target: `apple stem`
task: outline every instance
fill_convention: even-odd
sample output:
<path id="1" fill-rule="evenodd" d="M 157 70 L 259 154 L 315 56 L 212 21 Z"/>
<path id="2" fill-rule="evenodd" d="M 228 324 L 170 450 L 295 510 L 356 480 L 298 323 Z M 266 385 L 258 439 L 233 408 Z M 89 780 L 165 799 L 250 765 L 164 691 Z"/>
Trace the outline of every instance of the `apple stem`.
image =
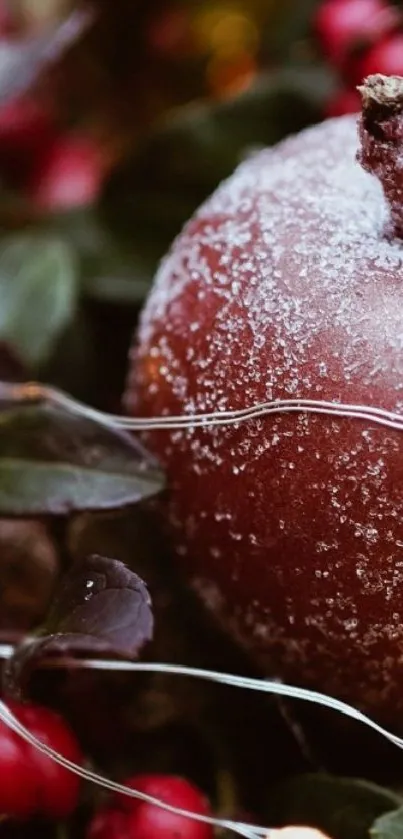
<path id="1" fill-rule="evenodd" d="M 361 147 L 357 155 L 358 160 L 365 170 L 377 177 L 382 185 L 390 209 L 391 225 L 390 234 L 403 239 L 403 77 L 376 74 L 367 77 L 359 88 L 362 98 L 362 111 L 358 124 Z"/>

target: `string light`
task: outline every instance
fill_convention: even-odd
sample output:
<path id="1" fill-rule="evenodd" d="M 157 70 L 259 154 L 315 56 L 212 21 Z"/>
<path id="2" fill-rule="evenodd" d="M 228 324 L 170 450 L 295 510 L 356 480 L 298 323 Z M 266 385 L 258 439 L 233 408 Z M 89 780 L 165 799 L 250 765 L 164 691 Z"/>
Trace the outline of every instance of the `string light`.
<path id="1" fill-rule="evenodd" d="M 0 382 L 0 399 L 6 402 L 25 403 L 45 402 L 60 407 L 77 416 L 81 416 L 107 427 L 132 431 L 154 431 L 217 427 L 235 425 L 271 415 L 287 413 L 300 413 L 323 415 L 338 418 L 347 418 L 365 421 L 398 431 L 403 431 L 403 415 L 377 406 L 308 399 L 281 399 L 260 403 L 241 409 L 215 412 L 153 417 L 128 417 L 105 413 L 72 398 L 61 390 L 35 382 L 20 384 Z"/>
<path id="2" fill-rule="evenodd" d="M 44 662 L 45 667 L 69 667 L 118 672 L 161 673 L 201 679 L 225 685 L 308 702 L 334 710 L 349 718 L 366 725 L 398 748 L 403 750 L 403 739 L 378 725 L 375 721 L 352 706 L 327 694 L 274 681 L 239 676 L 223 672 L 162 663 L 116 661 L 96 659 L 49 659 Z M 230 820 L 220 819 L 202 815 L 168 805 L 162 801 L 137 790 L 117 783 L 92 771 L 86 769 L 68 760 L 32 735 L 15 717 L 4 702 L 0 701 L 0 719 L 31 745 L 60 765 L 84 779 L 111 791 L 127 795 L 179 815 L 220 828 L 228 829 L 248 839 L 273 839 L 277 832 L 273 829 Z M 7 658 L 12 656 L 14 649 L 11 645 L 1 644 L 0 649 L 0 656 Z"/>
<path id="3" fill-rule="evenodd" d="M 199 414 L 142 418 L 133 418 L 103 413 L 76 400 L 59 390 L 36 382 L 19 384 L 0 382 L 0 399 L 7 403 L 33 404 L 43 402 L 62 408 L 77 416 L 81 416 L 110 428 L 121 428 L 134 431 L 186 429 L 236 425 L 259 417 L 290 412 L 303 412 L 342 418 L 357 419 L 370 422 L 399 431 L 403 431 L 403 416 L 380 407 L 305 399 L 276 400 L 258 404 L 245 409 Z M 380 726 L 373 720 L 349 704 L 323 693 L 274 681 L 242 677 L 222 672 L 163 663 L 132 662 L 95 659 L 63 659 L 46 659 L 45 667 L 73 667 L 77 669 L 86 668 L 103 671 L 125 672 L 162 673 L 202 679 L 226 685 L 309 702 L 329 708 L 369 727 L 398 748 L 403 749 L 403 739 Z M 174 813 L 230 830 L 249 839 L 267 839 L 272 835 L 273 839 L 277 831 L 230 820 L 215 819 L 172 807 L 148 795 L 116 783 L 71 762 L 38 740 L 17 720 L 4 703 L 0 700 L 0 719 L 33 746 L 58 763 L 78 775 L 109 790 L 122 793 L 143 800 Z M 11 658 L 15 649 L 10 645 L 0 643 L 0 657 Z"/>

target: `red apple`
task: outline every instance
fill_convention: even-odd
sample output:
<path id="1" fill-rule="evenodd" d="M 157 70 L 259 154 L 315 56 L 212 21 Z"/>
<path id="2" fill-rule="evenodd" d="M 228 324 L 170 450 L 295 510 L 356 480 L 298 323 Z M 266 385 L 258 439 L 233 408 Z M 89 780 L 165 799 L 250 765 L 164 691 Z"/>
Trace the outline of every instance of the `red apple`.
<path id="1" fill-rule="evenodd" d="M 132 413 L 153 416 L 242 409 L 269 400 L 306 398 L 381 407 L 403 414 L 403 240 L 384 236 L 390 213 L 379 182 L 358 164 L 356 119 L 350 116 L 327 121 L 246 160 L 190 220 L 163 262 L 143 313 L 133 354 L 125 402 Z M 300 412 L 269 415 L 233 426 L 150 432 L 144 438 L 166 467 L 170 489 L 162 510 L 173 535 L 178 560 L 190 583 L 211 610 L 255 658 L 265 674 L 320 689 L 352 701 L 386 719 L 402 722 L 403 698 L 403 433 L 366 420 Z"/>

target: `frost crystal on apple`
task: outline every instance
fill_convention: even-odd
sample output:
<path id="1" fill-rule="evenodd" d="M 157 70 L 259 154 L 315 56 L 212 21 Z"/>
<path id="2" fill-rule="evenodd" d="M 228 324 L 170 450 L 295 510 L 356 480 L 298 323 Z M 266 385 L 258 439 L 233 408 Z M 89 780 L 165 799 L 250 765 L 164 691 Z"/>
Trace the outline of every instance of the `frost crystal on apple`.
<path id="1" fill-rule="evenodd" d="M 390 214 L 379 182 L 356 163 L 357 130 L 354 118 L 346 117 L 326 122 L 246 161 L 189 222 L 163 262 L 143 314 L 127 394 L 129 408 L 146 416 L 240 409 L 271 399 L 308 398 L 381 407 L 400 412 L 403 398 L 403 242 L 384 237 Z M 403 439 L 401 432 L 383 429 L 363 420 L 298 414 L 266 417 L 237 426 L 150 433 L 146 440 L 166 465 L 170 486 L 166 510 L 178 548 L 179 561 L 189 580 L 216 614 L 254 655 L 268 674 L 303 683 L 360 703 L 386 717 L 403 709 L 399 656 L 403 638 L 402 567 Z"/>

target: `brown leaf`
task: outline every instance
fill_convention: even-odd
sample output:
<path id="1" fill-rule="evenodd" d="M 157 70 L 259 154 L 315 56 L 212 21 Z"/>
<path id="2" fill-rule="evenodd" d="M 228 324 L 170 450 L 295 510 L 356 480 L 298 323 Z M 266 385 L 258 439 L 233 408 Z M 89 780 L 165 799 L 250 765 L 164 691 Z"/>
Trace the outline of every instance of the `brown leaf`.
<path id="1" fill-rule="evenodd" d="M 7 664 L 4 674 L 5 688 L 15 696 L 19 696 L 27 676 L 45 657 L 62 655 L 87 654 L 99 654 L 135 659 L 145 645 L 152 639 L 154 623 L 150 597 L 145 583 L 120 561 L 96 555 L 87 558 L 85 562 L 74 564 L 61 580 L 41 636 L 18 647 Z"/>

